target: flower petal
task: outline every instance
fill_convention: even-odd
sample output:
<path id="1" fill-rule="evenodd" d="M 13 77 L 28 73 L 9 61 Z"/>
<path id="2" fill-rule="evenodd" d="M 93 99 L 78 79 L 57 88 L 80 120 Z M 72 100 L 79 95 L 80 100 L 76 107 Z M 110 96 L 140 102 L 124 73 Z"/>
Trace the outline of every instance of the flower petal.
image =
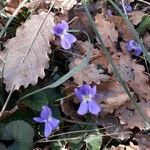
<path id="1" fill-rule="evenodd" d="M 85 95 L 83 96 L 87 95 L 92 94 L 92 90 L 91 86 L 87 84 L 83 84 L 80 88 L 79 86 L 79 90 L 81 91 L 82 95 Z"/>
<path id="2" fill-rule="evenodd" d="M 83 95 L 80 89 L 79 88 L 75 88 L 74 90 L 75 94 L 79 99 L 81 102 L 83 99 L 82 97 Z"/>
<path id="3" fill-rule="evenodd" d="M 82 101 L 77 112 L 79 115 L 83 115 L 87 113 L 88 111 L 88 103 L 86 101 Z"/>
<path id="4" fill-rule="evenodd" d="M 91 92 L 92 98 L 94 98 L 96 94 L 97 89 L 96 91 L 96 86 L 93 86 L 95 87 L 91 88 Z"/>
<path id="5" fill-rule="evenodd" d="M 64 49 L 68 49 L 71 48 L 71 44 L 75 42 L 77 41 L 75 40 L 77 40 L 75 36 L 69 33 L 66 33 L 62 35 L 61 38 L 61 44 Z"/>
<path id="6" fill-rule="evenodd" d="M 51 123 L 47 122 L 45 124 L 44 132 L 44 136 L 47 137 L 51 134 L 53 129 Z"/>
<path id="7" fill-rule="evenodd" d="M 64 29 L 65 30 L 67 31 L 69 28 L 68 23 L 64 20 L 61 21 L 61 22 Z"/>
<path id="8" fill-rule="evenodd" d="M 95 115 L 96 114 L 97 114 L 101 111 L 100 107 L 97 103 L 92 100 L 87 102 L 89 103 L 88 104 L 89 112 Z"/>
<path id="9" fill-rule="evenodd" d="M 141 52 L 142 54 L 142 49 L 139 47 L 135 49 L 134 52 L 135 56 L 140 56 Z"/>
<path id="10" fill-rule="evenodd" d="M 61 45 L 64 49 L 68 49 L 71 48 L 71 44 L 68 40 L 67 37 L 66 39 L 64 35 L 62 38 L 61 36 Z"/>
<path id="11" fill-rule="evenodd" d="M 65 39 L 69 39 L 68 40 L 71 44 L 77 41 L 77 39 L 73 34 L 69 33 L 65 33 L 64 36 Z"/>
<path id="12" fill-rule="evenodd" d="M 51 120 L 52 127 L 53 129 L 57 128 L 57 127 L 60 122 L 60 120 L 53 118 Z"/>
<path id="13" fill-rule="evenodd" d="M 46 120 L 50 117 L 48 116 L 52 116 L 52 114 L 51 109 L 47 106 L 43 106 L 42 109 L 41 114 L 40 115 L 42 119 Z"/>
<path id="14" fill-rule="evenodd" d="M 34 117 L 33 120 L 37 122 L 43 123 L 45 121 L 40 117 Z"/>

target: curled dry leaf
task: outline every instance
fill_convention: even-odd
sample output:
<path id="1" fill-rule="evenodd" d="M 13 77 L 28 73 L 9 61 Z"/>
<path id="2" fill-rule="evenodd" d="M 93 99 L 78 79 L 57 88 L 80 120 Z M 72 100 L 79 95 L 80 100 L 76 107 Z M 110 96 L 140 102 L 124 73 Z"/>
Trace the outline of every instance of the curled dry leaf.
<path id="1" fill-rule="evenodd" d="M 48 53 L 52 53 L 49 44 L 49 40 L 53 38 L 55 38 L 54 37 L 51 30 L 54 25 L 53 18 L 54 17 L 50 14 L 48 15 L 45 21 L 44 20 L 46 16 L 45 12 L 43 14 L 31 16 L 31 19 L 27 20 L 23 26 L 22 26 L 17 30 L 16 37 L 13 38 L 9 40 L 6 44 L 6 51 L 7 55 L 6 62 L 4 70 L 4 82 L 6 85 L 6 89 L 7 91 L 11 90 L 14 86 L 18 90 L 21 85 L 25 87 L 25 88 L 30 84 L 34 85 L 38 82 L 38 77 L 43 78 L 45 77 L 44 69 L 49 67 L 49 63 L 48 65 L 49 60 Z M 43 27 L 42 24 L 43 20 L 44 21 Z"/>
<path id="2" fill-rule="evenodd" d="M 110 16 L 109 19 L 112 23 L 116 26 L 119 33 L 119 36 L 123 38 L 126 42 L 132 39 L 133 39 L 133 35 L 132 34 L 129 30 L 127 25 L 123 18 L 120 16 Z M 111 29 L 110 27 L 110 34 L 112 34 Z"/>
<path id="3" fill-rule="evenodd" d="M 97 14 L 95 17 L 95 21 L 97 28 L 98 29 L 100 34 L 102 37 L 102 39 L 106 47 L 112 47 L 112 43 L 115 42 L 119 41 L 118 40 L 118 33 L 115 29 L 115 25 L 107 20 L 106 19 L 103 14 Z"/>
<path id="4" fill-rule="evenodd" d="M 109 79 L 109 76 L 105 74 L 104 75 L 104 70 L 99 68 L 98 65 L 92 64 L 87 65 L 84 69 L 81 70 L 83 71 L 78 72 L 73 76 L 74 80 L 75 83 L 79 85 L 80 85 L 84 82 L 89 83 L 87 84 L 91 84 L 93 82 L 97 84 L 100 84 L 101 81 L 105 81 Z M 75 59 L 71 62 L 69 66 L 70 70 L 74 68 L 76 66 L 80 65 L 82 61 L 81 59 L 77 58 Z"/>
<path id="5" fill-rule="evenodd" d="M 99 102 L 104 102 L 101 104 L 103 112 L 106 113 L 113 113 L 115 109 L 119 109 L 117 108 L 124 104 L 128 101 L 129 101 L 128 95 L 126 93 L 118 81 L 114 80 L 109 80 L 105 82 L 102 82 L 98 87 L 98 93 L 102 93 L 104 95 L 100 98 Z"/>
<path id="6" fill-rule="evenodd" d="M 130 104 L 129 102 L 125 104 L 119 108 L 115 111 L 115 116 L 119 118 L 120 119 L 120 123 L 124 125 L 125 129 L 126 128 L 134 129 L 132 128 L 137 127 L 141 129 L 142 131 L 142 129 L 146 129 L 146 125 L 145 125 L 144 121 L 140 115 L 135 109 L 132 105 L 131 107 L 131 102 Z M 138 103 L 138 104 L 140 108 L 145 114 L 149 119 L 150 117 L 150 101 L 146 102 L 142 102 Z"/>
<path id="7" fill-rule="evenodd" d="M 134 25 L 138 25 L 141 21 L 143 16 L 146 15 L 143 11 L 134 11 L 130 14 L 130 16 L 131 14 L 130 19 Z"/>

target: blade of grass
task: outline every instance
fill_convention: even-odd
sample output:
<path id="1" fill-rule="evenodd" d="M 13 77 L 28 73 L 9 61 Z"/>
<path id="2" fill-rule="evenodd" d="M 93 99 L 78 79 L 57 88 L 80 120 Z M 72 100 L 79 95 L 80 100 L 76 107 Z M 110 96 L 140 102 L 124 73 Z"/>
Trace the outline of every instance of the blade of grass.
<path id="1" fill-rule="evenodd" d="M 144 46 L 141 40 L 140 39 L 138 34 L 134 28 L 134 27 L 130 22 L 128 18 L 127 16 L 126 18 L 126 16 L 121 10 L 112 0 L 108 0 L 112 5 L 124 19 L 126 23 L 127 24 L 129 29 L 132 33 L 134 37 L 140 45 L 146 58 L 147 58 L 147 60 L 149 63 L 150 65 L 150 57 L 147 52 L 147 51 Z"/>
<path id="2" fill-rule="evenodd" d="M 137 111 L 141 116 L 147 127 L 150 128 L 150 124 L 149 126 L 150 121 L 148 117 L 146 116 L 145 115 L 141 109 L 139 107 L 135 100 L 132 96 L 132 95 L 129 90 L 128 87 L 121 77 L 115 65 L 116 64 L 114 64 L 109 52 L 105 46 L 103 42 L 100 34 L 97 29 L 95 24 L 89 11 L 84 1 L 85 0 L 82 0 L 82 2 L 84 6 L 86 13 L 91 24 L 96 35 L 98 39 L 98 41 L 101 45 L 102 49 L 103 49 L 106 56 L 108 60 L 112 67 L 114 73 L 117 77 L 123 87 L 125 91 L 129 97 L 132 103 L 135 107 Z"/>

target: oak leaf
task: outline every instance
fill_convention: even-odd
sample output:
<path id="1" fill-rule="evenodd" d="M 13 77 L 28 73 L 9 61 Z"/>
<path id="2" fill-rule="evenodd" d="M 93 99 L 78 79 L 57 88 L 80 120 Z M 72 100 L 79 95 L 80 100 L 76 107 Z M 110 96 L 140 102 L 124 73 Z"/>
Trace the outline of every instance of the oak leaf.
<path id="1" fill-rule="evenodd" d="M 18 29 L 16 33 L 16 37 L 13 38 L 9 40 L 8 41 L 5 46 L 7 55 L 6 62 L 4 70 L 4 82 L 6 85 L 6 89 L 7 91 L 11 90 L 15 85 L 15 89 L 18 90 L 21 85 L 25 87 L 25 88 L 30 84 L 34 85 L 38 82 L 38 77 L 43 78 L 45 77 L 44 69 L 49 67 L 48 61 L 49 62 L 48 52 L 50 55 L 51 51 L 49 44 L 49 40 L 55 37 L 52 33 L 52 27 L 54 26 L 53 17 L 50 13 L 45 20 L 46 15 L 44 12 L 43 14 L 30 16 L 32 17 L 24 23 L 24 25 L 19 28 Z M 44 20 L 44 24 L 42 26 L 42 24 Z"/>

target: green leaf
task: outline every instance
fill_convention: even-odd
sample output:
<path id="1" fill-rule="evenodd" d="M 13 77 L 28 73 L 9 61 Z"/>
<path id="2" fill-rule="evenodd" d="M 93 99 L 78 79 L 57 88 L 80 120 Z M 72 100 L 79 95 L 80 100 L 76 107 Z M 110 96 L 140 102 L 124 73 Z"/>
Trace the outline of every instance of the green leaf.
<path id="1" fill-rule="evenodd" d="M 100 133 L 96 133 L 98 134 L 89 134 L 84 140 L 86 143 L 87 148 L 90 150 L 100 150 L 102 142 L 102 137 Z"/>
<path id="2" fill-rule="evenodd" d="M 17 120 L 19 121 L 14 121 L 7 124 L 5 128 L 5 131 L 4 131 L 2 139 L 7 140 L 12 140 L 15 142 L 6 149 L 10 150 L 28 150 L 32 149 L 33 139 L 34 135 L 34 131 L 32 127 L 27 123 L 23 121 L 21 121 Z"/>
<path id="3" fill-rule="evenodd" d="M 33 110 L 37 111 L 41 111 L 42 106 L 47 105 L 48 105 L 48 98 L 44 92 L 42 91 L 40 92 L 35 94 L 30 96 L 31 97 L 25 98 L 27 99 L 22 100 L 22 104 L 23 103 L 28 106 Z M 33 91 L 38 89 L 35 87 L 33 87 L 29 89 L 25 92 L 29 92 L 28 93 Z"/>
<path id="4" fill-rule="evenodd" d="M 54 150 L 61 150 L 63 147 L 62 143 L 59 141 L 55 142 L 52 142 L 51 145 L 51 149 Z"/>
<path id="5" fill-rule="evenodd" d="M 146 31 L 144 30 L 150 29 L 150 16 L 144 16 L 142 19 L 142 20 L 140 24 L 137 29 L 137 30 L 139 34 L 142 34 Z"/>

